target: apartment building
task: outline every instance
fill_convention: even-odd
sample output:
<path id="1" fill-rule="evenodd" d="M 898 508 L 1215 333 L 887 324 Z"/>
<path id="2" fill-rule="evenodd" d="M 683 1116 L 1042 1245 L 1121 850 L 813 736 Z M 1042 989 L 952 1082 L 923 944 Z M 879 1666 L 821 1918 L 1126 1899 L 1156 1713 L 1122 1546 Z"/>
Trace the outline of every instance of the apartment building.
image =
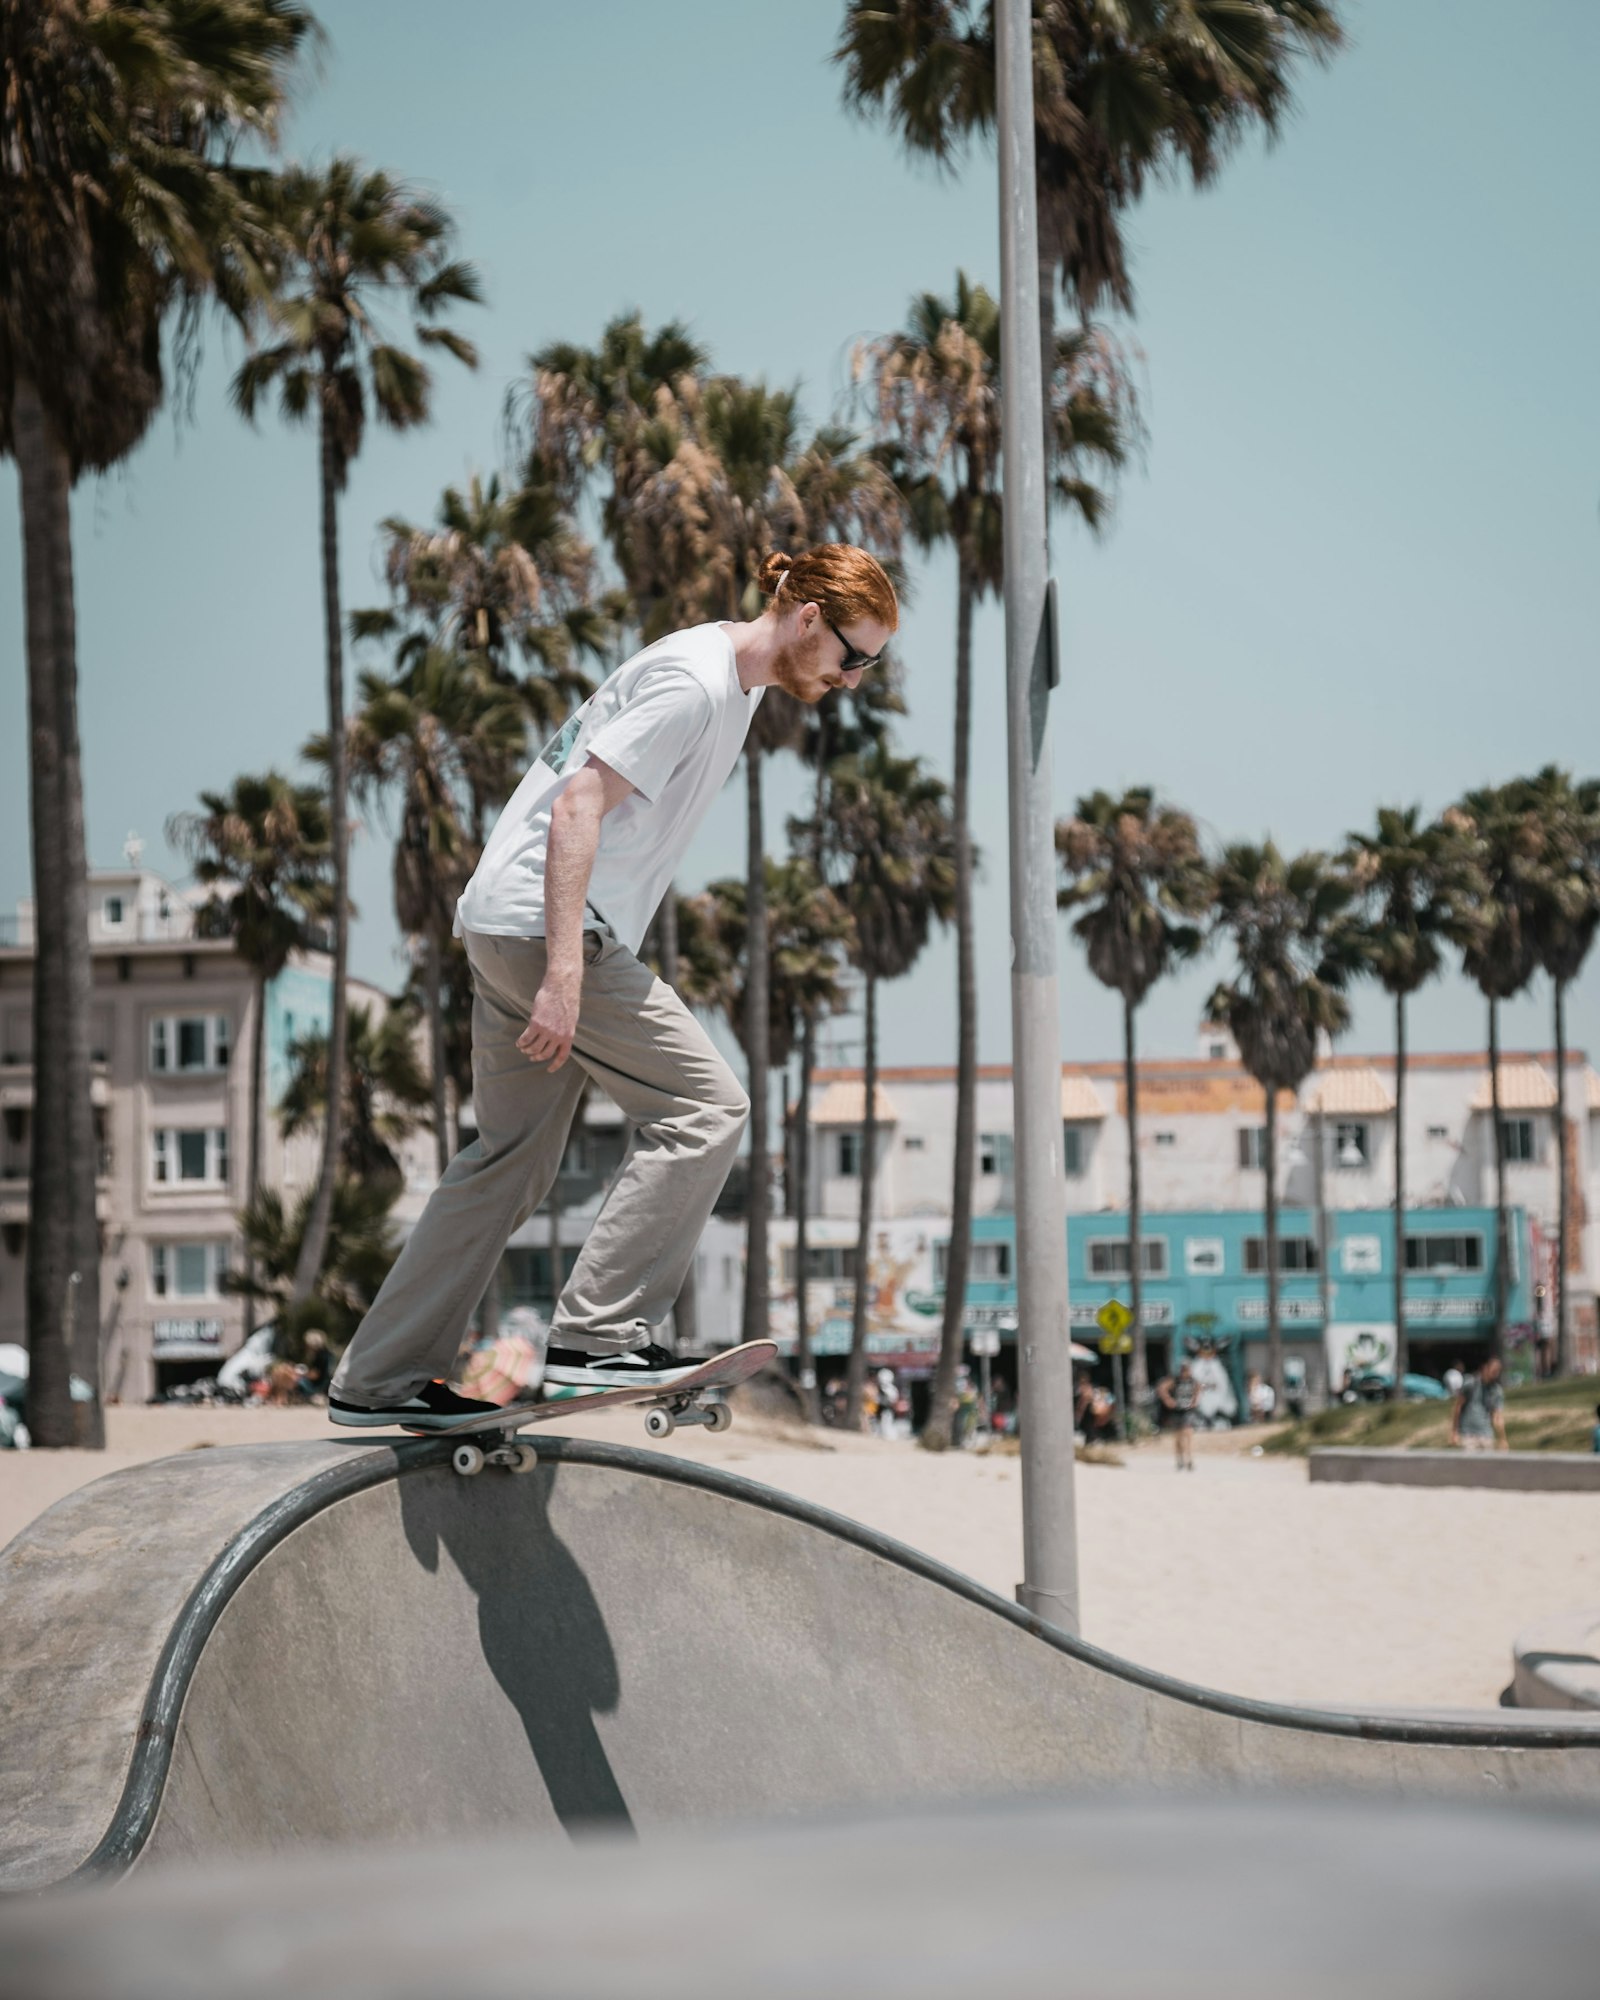
<path id="1" fill-rule="evenodd" d="M 1265 1099 L 1225 1035 L 1205 1029 L 1197 1057 L 1138 1064 L 1146 1328 L 1155 1338 L 1197 1314 L 1231 1332 L 1242 1354 L 1250 1349 L 1264 1305 L 1264 1273 L 1248 1263 L 1265 1200 Z M 1396 1111 L 1393 1058 L 1327 1053 L 1298 1095 L 1279 1099 L 1276 1183 L 1294 1266 L 1282 1265 L 1288 1322 L 1320 1347 L 1319 1374 L 1360 1334 L 1392 1338 L 1392 1184 Z M 1489 1075 L 1481 1052 L 1413 1055 L 1406 1073 L 1407 1321 L 1413 1339 L 1484 1338 L 1493 1273 L 1495 1174 Z M 1531 1051 L 1504 1055 L 1500 1077 L 1508 1202 L 1514 1211 L 1510 1319 L 1550 1340 L 1558 1195 L 1557 1116 L 1564 1110 L 1570 1148 L 1568 1308 L 1581 1353 L 1595 1355 L 1600 1261 L 1600 1078 L 1581 1052 L 1570 1055 L 1561 1092 L 1552 1055 Z M 952 1069 L 891 1067 L 879 1072 L 870 1296 L 875 1348 L 911 1367 L 935 1350 L 949 1235 L 955 1084 Z M 1127 1286 L 1127 1135 L 1122 1064 L 1107 1062 L 1064 1067 L 1060 1103 L 1074 1325 L 1088 1327 L 1098 1304 Z M 853 1293 L 866 1100 L 859 1070 L 821 1070 L 813 1080 L 807 1304 L 824 1354 L 844 1344 L 843 1314 Z M 986 1065 L 978 1077 L 974 1248 L 967 1323 L 1003 1323 L 1014 1310 L 1012 1105 L 1010 1069 Z M 792 1338 L 797 1278 L 792 1214 L 774 1229 L 773 1284 L 779 1335 Z"/>
<path id="2" fill-rule="evenodd" d="M 223 1293 L 221 1278 L 237 1255 L 236 1211 L 246 1199 L 249 1081 L 256 1004 L 254 976 L 229 942 L 196 935 L 194 897 L 139 866 L 136 849 L 126 868 L 91 871 L 89 916 L 93 971 L 93 1084 L 100 1148 L 97 1203 L 101 1227 L 101 1373 L 106 1396 L 140 1402 L 163 1387 L 213 1370 L 244 1336 L 244 1303 Z M 25 1339 L 25 1279 L 34 1059 L 32 905 L 25 902 L 0 930 L 0 1342 Z M 293 1039 L 328 1022 L 331 961 L 309 952 L 291 964 L 268 991 L 266 1059 L 269 1103 L 282 1089 Z M 310 1134 L 285 1144 L 270 1116 L 263 1129 L 264 1176 L 293 1192 L 315 1172 L 318 1141 Z M 377 990 L 352 980 L 352 999 L 385 1000 Z"/>

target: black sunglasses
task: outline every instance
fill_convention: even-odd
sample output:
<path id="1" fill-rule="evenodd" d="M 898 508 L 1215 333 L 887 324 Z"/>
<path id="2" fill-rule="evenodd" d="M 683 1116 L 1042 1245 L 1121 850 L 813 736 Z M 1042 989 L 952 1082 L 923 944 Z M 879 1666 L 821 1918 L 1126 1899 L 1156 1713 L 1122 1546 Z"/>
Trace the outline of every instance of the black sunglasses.
<path id="1" fill-rule="evenodd" d="M 824 622 L 843 647 L 845 656 L 841 664 L 841 672 L 872 669 L 880 664 L 882 653 L 868 655 L 858 651 L 832 621 L 824 618 Z"/>

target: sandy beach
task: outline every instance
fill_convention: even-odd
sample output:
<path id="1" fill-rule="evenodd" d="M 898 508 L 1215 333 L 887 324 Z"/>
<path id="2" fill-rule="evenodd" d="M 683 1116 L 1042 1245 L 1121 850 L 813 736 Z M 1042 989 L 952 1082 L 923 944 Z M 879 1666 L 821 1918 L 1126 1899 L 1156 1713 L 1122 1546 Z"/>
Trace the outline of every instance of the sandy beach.
<path id="1" fill-rule="evenodd" d="M 1303 1461 L 1252 1456 L 1250 1433 L 1200 1437 L 1194 1474 L 1178 1475 L 1165 1444 L 1125 1453 L 1122 1465 L 1079 1465 L 1077 1490 L 1084 1637 L 1109 1650 L 1194 1682 L 1269 1699 L 1413 1706 L 1490 1707 L 1509 1679 L 1512 1636 L 1539 1617 L 1600 1602 L 1600 1515 L 1594 1497 L 1309 1484 Z M 980 1452 L 929 1454 L 908 1443 L 804 1431 L 744 1418 L 724 1437 L 689 1431 L 658 1447 L 711 1462 L 855 1518 L 920 1549 L 1009 1597 L 1020 1575 L 1020 1478 L 1017 1458 Z M 108 1451 L 0 1453 L 0 1543 L 74 1488 L 117 1468 L 186 1449 L 329 1434 L 320 1410 L 197 1409 L 159 1405 L 108 1410 Z M 620 1416 L 588 1433 L 639 1446 L 640 1426 Z"/>

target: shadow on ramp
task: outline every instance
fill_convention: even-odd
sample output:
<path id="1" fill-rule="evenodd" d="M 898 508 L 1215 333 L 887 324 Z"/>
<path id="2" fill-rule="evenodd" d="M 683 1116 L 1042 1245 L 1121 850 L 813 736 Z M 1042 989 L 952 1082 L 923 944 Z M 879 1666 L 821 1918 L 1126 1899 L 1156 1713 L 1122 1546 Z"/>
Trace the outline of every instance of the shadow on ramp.
<path id="1" fill-rule="evenodd" d="M 615 1712 L 621 1695 L 618 1665 L 598 1602 L 579 1563 L 551 1525 L 550 1510 L 560 1467 L 542 1462 L 535 1474 L 522 1476 L 516 1542 L 509 1546 L 501 1509 L 485 1507 L 474 1482 L 455 1478 L 442 1494 L 415 1478 L 398 1482 L 401 1518 L 408 1543 L 423 1570 L 436 1573 L 443 1553 L 476 1599 L 478 1635 L 484 1664 L 520 1719 L 555 1816 L 569 1832 L 599 1825 L 611 1831 L 634 1830 L 628 1807 L 595 1723 L 595 1716 Z"/>

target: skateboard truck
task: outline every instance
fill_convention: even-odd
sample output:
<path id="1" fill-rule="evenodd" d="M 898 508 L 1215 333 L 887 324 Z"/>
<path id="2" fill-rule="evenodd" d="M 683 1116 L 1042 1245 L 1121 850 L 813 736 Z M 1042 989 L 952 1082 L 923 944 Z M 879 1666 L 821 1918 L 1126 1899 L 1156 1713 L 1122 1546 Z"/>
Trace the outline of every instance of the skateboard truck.
<path id="1" fill-rule="evenodd" d="M 452 1466 L 457 1475 L 473 1476 L 481 1472 L 486 1464 L 502 1465 L 515 1474 L 528 1474 L 536 1469 L 538 1462 L 536 1450 L 532 1443 L 513 1441 L 485 1444 L 468 1441 L 456 1445 L 452 1455 Z"/>
<path id="2" fill-rule="evenodd" d="M 677 1398 L 667 1398 L 647 1411 L 644 1420 L 645 1433 L 653 1439 L 664 1439 L 680 1426 L 702 1425 L 714 1433 L 726 1431 L 732 1425 L 733 1413 L 729 1404 L 719 1399 L 702 1402 L 696 1394 Z"/>

